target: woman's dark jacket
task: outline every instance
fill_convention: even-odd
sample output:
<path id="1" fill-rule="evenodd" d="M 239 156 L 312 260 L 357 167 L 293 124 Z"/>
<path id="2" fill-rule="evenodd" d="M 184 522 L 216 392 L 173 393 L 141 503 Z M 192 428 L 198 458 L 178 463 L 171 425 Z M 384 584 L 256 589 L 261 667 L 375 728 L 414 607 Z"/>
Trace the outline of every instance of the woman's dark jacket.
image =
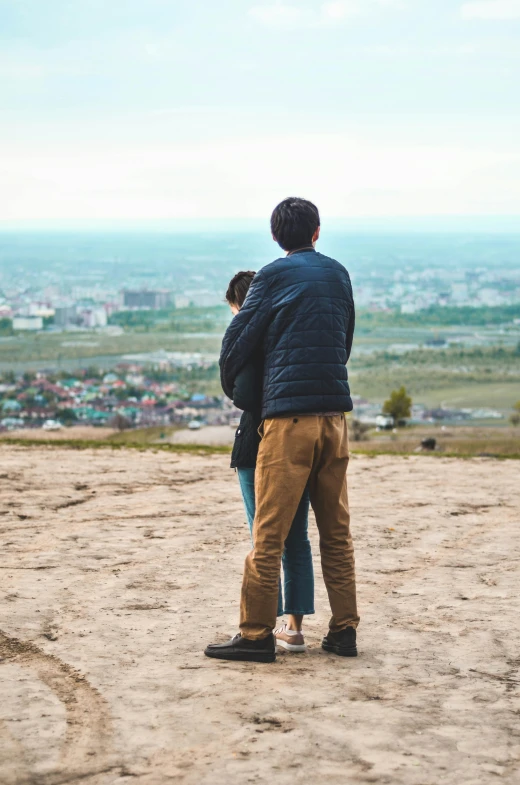
<path id="1" fill-rule="evenodd" d="M 236 377 L 233 392 L 233 401 L 236 406 L 243 411 L 239 426 L 236 432 L 231 461 L 231 468 L 255 468 L 260 440 L 258 429 L 261 422 L 261 399 L 263 368 L 263 360 L 258 353 L 243 368 Z"/>
<path id="2" fill-rule="evenodd" d="M 233 319 L 224 336 L 220 360 L 222 386 L 227 396 L 233 398 L 236 378 L 257 349 L 263 350 L 264 362 L 261 417 L 268 418 L 293 414 L 332 411 L 345 412 L 353 410 L 346 365 L 350 354 L 354 330 L 354 304 L 350 279 L 347 270 L 338 262 L 311 249 L 305 249 L 267 265 L 256 274 L 240 312 Z"/>

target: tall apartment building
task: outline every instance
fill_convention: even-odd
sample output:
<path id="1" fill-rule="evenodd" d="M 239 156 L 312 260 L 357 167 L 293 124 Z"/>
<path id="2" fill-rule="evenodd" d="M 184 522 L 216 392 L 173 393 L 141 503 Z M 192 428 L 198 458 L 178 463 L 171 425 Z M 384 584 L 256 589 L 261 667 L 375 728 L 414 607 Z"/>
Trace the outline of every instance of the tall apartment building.
<path id="1" fill-rule="evenodd" d="M 123 303 L 125 308 L 134 309 L 146 309 L 157 310 L 168 307 L 171 302 L 170 292 L 165 290 L 125 290 L 123 293 Z"/>
<path id="2" fill-rule="evenodd" d="M 56 326 L 65 327 L 76 322 L 77 320 L 77 309 L 75 304 L 60 304 L 55 307 L 55 311 L 54 322 Z"/>

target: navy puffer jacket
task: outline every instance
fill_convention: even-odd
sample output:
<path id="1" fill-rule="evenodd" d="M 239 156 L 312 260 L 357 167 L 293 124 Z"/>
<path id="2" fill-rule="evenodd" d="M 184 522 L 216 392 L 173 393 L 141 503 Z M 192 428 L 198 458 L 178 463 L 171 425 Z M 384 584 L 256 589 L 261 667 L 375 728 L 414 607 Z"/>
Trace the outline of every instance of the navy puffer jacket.
<path id="1" fill-rule="evenodd" d="M 355 314 L 351 283 L 347 270 L 338 262 L 311 249 L 306 249 L 279 259 L 261 269 L 256 275 L 240 312 L 233 319 L 224 336 L 220 360 L 222 388 L 228 397 L 232 397 L 236 376 L 257 347 L 262 347 L 265 358 L 262 397 L 262 418 L 302 413 L 352 410 L 346 363 L 350 355 L 354 330 Z"/>

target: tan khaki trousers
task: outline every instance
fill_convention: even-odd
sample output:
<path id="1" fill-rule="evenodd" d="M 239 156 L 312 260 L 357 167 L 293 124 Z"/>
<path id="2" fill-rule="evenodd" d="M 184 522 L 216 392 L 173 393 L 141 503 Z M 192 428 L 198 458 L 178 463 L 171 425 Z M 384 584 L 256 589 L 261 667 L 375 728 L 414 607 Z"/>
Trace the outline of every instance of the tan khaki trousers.
<path id="1" fill-rule="evenodd" d="M 240 629 L 244 638 L 260 639 L 270 634 L 276 623 L 278 584 L 283 547 L 305 488 L 309 482 L 310 499 L 319 531 L 322 569 L 332 612 L 329 628 L 334 632 L 359 624 L 356 601 L 354 550 L 350 530 L 346 474 L 349 459 L 347 425 L 345 416 L 294 416 L 265 420 L 259 431 L 262 435 L 255 476 L 256 513 L 253 528 L 254 549 L 246 557 L 241 598 Z"/>

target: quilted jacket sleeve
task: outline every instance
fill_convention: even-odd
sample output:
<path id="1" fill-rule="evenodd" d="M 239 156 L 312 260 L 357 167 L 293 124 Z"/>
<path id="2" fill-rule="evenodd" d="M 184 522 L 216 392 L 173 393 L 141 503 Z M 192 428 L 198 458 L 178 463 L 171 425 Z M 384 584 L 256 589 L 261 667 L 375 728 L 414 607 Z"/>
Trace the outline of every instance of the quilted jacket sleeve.
<path id="1" fill-rule="evenodd" d="M 262 340 L 266 328 L 271 318 L 272 303 L 267 282 L 261 270 L 254 278 L 243 306 L 237 315 L 233 319 L 224 336 L 222 346 L 220 358 L 220 372 L 223 391 L 229 398 L 233 398 L 233 390 L 237 374 L 246 363 Z"/>
<path id="2" fill-rule="evenodd" d="M 347 362 L 350 357 L 352 347 L 355 325 L 355 310 L 354 303 L 352 303 L 352 307 L 350 315 L 349 322 L 347 329 L 347 338 L 346 342 L 347 356 Z"/>
<path id="3" fill-rule="evenodd" d="M 243 411 L 256 412 L 261 409 L 262 397 L 262 369 L 258 364 L 252 361 L 248 361 L 238 373 L 236 377 L 233 392 L 233 402 L 237 408 Z"/>

